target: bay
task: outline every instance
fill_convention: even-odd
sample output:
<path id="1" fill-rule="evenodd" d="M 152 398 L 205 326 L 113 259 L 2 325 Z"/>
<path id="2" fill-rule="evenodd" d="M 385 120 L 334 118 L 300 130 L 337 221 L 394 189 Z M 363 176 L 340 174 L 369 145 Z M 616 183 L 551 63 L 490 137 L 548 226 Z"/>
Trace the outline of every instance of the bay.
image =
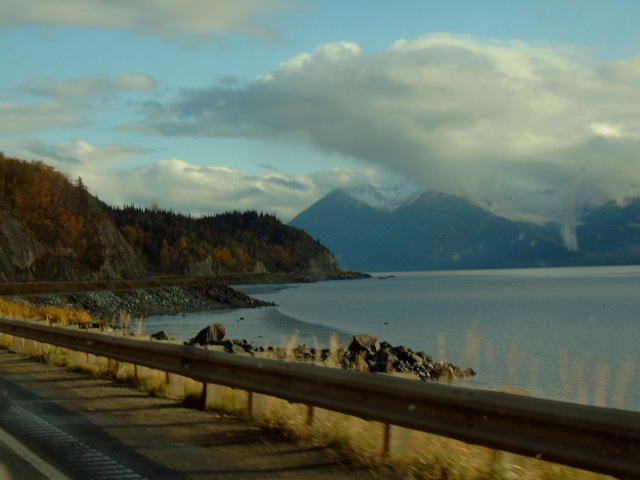
<path id="1" fill-rule="evenodd" d="M 147 332 L 165 330 L 174 337 L 187 340 L 210 323 L 219 322 L 226 324 L 228 338 L 245 338 L 255 345 L 283 345 L 290 342 L 326 348 L 333 333 L 337 333 L 344 346 L 356 333 L 370 333 L 394 345 L 403 345 L 426 352 L 437 360 L 452 362 L 462 368 L 472 367 L 478 374 L 457 384 L 470 387 L 515 390 L 540 397 L 640 411 L 640 389 L 636 353 L 640 337 L 640 267 L 627 267 L 600 267 L 431 272 L 376 273 L 370 279 L 283 285 L 247 285 L 239 288 L 254 297 L 275 302 L 277 307 L 196 313 L 179 316 L 148 317 L 145 321 Z"/>

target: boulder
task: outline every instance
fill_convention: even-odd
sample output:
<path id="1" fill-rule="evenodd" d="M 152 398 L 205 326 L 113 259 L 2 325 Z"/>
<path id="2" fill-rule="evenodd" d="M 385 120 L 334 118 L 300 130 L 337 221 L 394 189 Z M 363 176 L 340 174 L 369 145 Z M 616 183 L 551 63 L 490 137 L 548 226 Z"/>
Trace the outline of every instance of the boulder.
<path id="1" fill-rule="evenodd" d="M 359 334 L 354 336 L 352 341 L 348 348 L 351 351 L 355 353 L 363 352 L 363 351 L 369 354 L 373 354 L 380 349 L 380 343 L 377 337 L 367 334 Z"/>
<path id="2" fill-rule="evenodd" d="M 215 323 L 203 329 L 193 338 L 187 342 L 190 345 L 204 345 L 217 344 L 215 342 L 221 342 L 226 334 L 226 329 L 224 325 L 220 323 Z"/>
<path id="3" fill-rule="evenodd" d="M 475 371 L 470 368 L 463 370 L 454 365 L 442 362 L 434 362 L 432 357 L 423 352 L 417 352 L 406 346 L 393 346 L 387 342 L 379 342 L 376 337 L 366 334 L 359 334 L 354 337 L 348 348 L 339 350 L 338 354 L 343 368 L 361 370 L 373 372 L 399 372 L 412 373 L 422 380 L 443 380 L 448 381 L 475 375 Z M 323 351 L 322 359 L 328 358 Z"/>
<path id="4" fill-rule="evenodd" d="M 166 331 L 163 330 L 150 335 L 151 338 L 155 340 L 171 340 L 171 338 Z"/>

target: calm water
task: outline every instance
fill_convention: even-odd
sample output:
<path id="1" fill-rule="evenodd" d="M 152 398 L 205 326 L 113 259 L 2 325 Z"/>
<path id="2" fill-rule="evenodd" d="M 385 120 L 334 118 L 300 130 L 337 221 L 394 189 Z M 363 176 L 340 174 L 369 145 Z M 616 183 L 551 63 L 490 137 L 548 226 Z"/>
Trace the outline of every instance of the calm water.
<path id="1" fill-rule="evenodd" d="M 600 267 L 592 268 L 498 270 L 490 271 L 386 273 L 365 280 L 320 282 L 311 284 L 245 286 L 240 288 L 254 297 L 275 302 L 277 307 L 149 318 L 145 320 L 147 334 L 166 329 L 173 337 L 187 340 L 210 323 L 221 322 L 226 325 L 228 338 L 245 338 L 255 345 L 282 345 L 297 331 L 297 343 L 327 347 L 331 333 L 337 333 L 345 345 L 356 333 L 370 333 L 395 345 L 404 345 L 426 352 L 438 360 L 445 360 L 477 371 L 478 375 L 462 383 L 470 387 L 524 389 L 540 397 L 640 410 L 640 379 L 636 353 L 640 338 L 640 267 Z"/>

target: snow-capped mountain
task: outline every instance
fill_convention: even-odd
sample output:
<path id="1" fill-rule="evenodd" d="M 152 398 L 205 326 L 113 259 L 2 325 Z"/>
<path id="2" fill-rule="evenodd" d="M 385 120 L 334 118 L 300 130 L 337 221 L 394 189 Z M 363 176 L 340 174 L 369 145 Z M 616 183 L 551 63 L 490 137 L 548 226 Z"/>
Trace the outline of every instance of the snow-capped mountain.
<path id="1" fill-rule="evenodd" d="M 393 271 L 493 268 L 619 264 L 640 264 L 640 199 L 624 207 L 610 203 L 602 207 L 579 212 L 580 221 L 575 230 L 577 247 L 574 251 L 565 245 L 561 226 L 556 224 L 538 225 L 532 223 L 513 221 L 494 214 L 461 197 L 437 192 L 418 192 L 400 189 L 381 190 L 370 185 L 351 189 L 334 190 L 292 220 L 289 224 L 302 229 L 319 240 L 333 252 L 342 268 L 360 271 Z"/>
<path id="2" fill-rule="evenodd" d="M 415 188 L 405 183 L 387 187 L 376 187 L 369 184 L 363 184 L 358 186 L 343 188 L 344 192 L 354 199 L 358 200 L 375 209 L 388 212 L 392 212 L 402 205 L 411 201 L 419 196 L 422 192 Z"/>

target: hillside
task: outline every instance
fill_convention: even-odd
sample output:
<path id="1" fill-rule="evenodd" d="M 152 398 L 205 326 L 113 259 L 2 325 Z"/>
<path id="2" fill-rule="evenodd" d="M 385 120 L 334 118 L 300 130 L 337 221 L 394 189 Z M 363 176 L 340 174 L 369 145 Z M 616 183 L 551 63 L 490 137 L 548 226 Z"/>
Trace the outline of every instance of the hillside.
<path id="1" fill-rule="evenodd" d="M 420 195 L 407 196 L 405 202 L 396 202 L 393 208 L 379 208 L 382 203 L 378 197 L 371 203 L 360 188 L 355 193 L 346 189 L 339 189 L 330 193 L 293 219 L 290 224 L 304 230 L 320 240 L 332 250 L 343 267 L 358 271 L 392 271 L 566 266 L 640 264 L 640 200 L 634 200 L 624 207 L 612 204 L 579 212 L 576 232 L 578 247 L 576 251 L 569 251 L 562 241 L 559 225 L 550 224 L 543 227 L 528 223 L 516 222 L 492 214 L 463 198 L 436 192 L 424 192 Z"/>
<path id="2" fill-rule="evenodd" d="M 106 207 L 109 214 L 114 220 L 127 241 L 134 249 L 148 271 L 155 273 L 202 276 L 235 273 L 326 272 L 339 271 L 338 266 L 333 256 L 325 247 L 297 228 L 285 225 L 274 216 L 255 212 L 234 212 L 197 218 L 160 210 L 141 209 L 136 207 L 114 208 Z"/>
<path id="3" fill-rule="evenodd" d="M 59 280 L 124 278 L 141 277 L 144 273 L 143 266 L 109 217 L 102 209 L 99 201 L 88 192 L 80 180 L 74 184 L 64 175 L 41 162 L 27 162 L 6 157 L 0 154 L 0 280 L 7 281 L 40 279 Z"/>
<path id="4" fill-rule="evenodd" d="M 326 248 L 296 228 L 285 225 L 273 216 L 250 212 L 238 212 L 197 218 L 160 210 L 133 207 L 115 208 L 106 205 L 88 192 L 81 179 L 74 182 L 61 173 L 41 162 L 29 162 L 0 155 L 0 281 L 35 280 L 93 280 L 141 278 L 149 273 L 157 275 L 207 275 L 249 273 L 307 273 L 340 271 L 335 259 Z"/>

